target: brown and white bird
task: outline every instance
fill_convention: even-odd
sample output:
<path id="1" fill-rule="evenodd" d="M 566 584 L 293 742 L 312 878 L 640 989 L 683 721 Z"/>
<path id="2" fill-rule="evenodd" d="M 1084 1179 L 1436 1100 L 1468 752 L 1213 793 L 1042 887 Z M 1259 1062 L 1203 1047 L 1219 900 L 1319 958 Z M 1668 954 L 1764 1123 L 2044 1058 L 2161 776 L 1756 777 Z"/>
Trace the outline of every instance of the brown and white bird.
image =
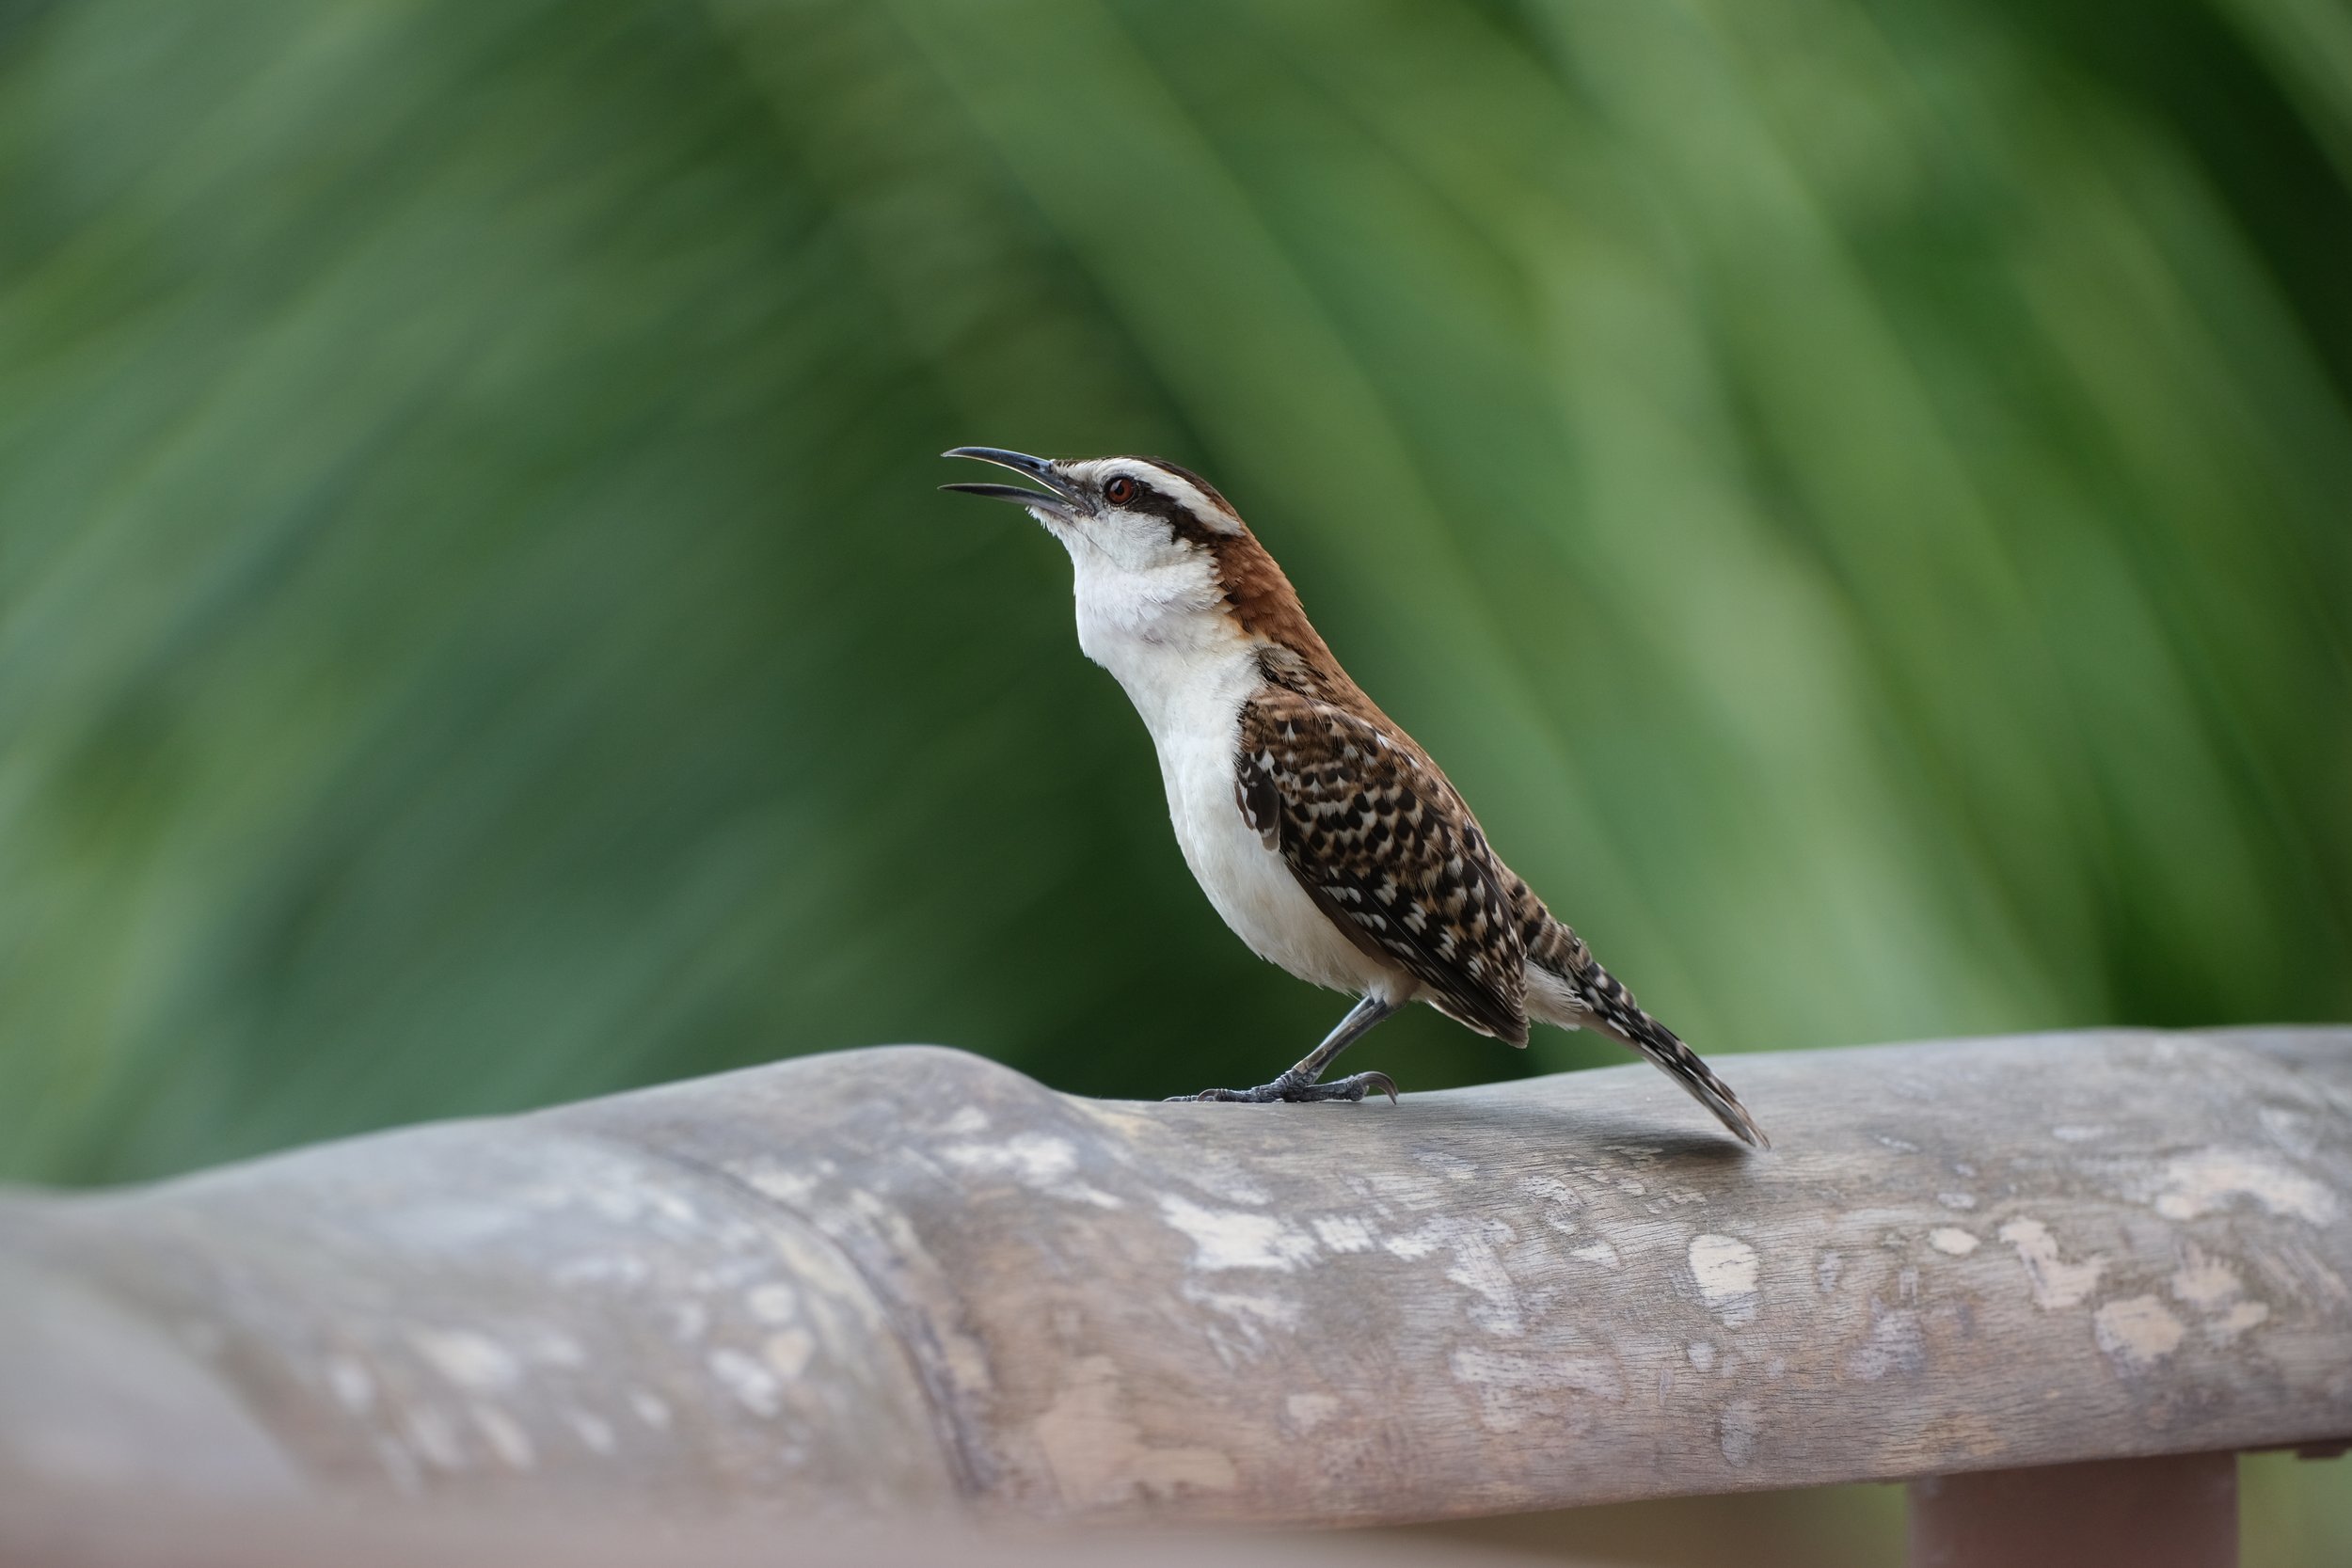
<path id="1" fill-rule="evenodd" d="M 1182 1098 L 1248 1101 L 1360 1101 L 1371 1088 L 1396 1095 L 1389 1076 L 1373 1070 L 1327 1084 L 1320 1077 L 1342 1052 L 1406 1004 L 1421 999 L 1477 1032 L 1524 1047 L 1531 1018 L 1566 1029 L 1592 1028 L 1647 1056 L 1751 1146 L 1767 1147 L 1765 1135 L 1726 1085 L 1596 960 L 1583 941 L 1496 857 L 1467 804 L 1429 755 L 1354 683 L 1308 620 L 1288 579 L 1228 501 L 1203 479 L 1168 462 L 1128 456 L 1061 462 L 988 447 L 960 447 L 946 453 L 1013 468 L 1044 488 L 985 483 L 943 487 L 1019 503 L 1065 546 L 1073 562 L 1079 646 L 1120 681 L 1153 737 L 1174 829 L 1185 861 L 1217 912 L 1251 950 L 1302 979 L 1361 998 L 1326 1040 L 1268 1085 Z"/>

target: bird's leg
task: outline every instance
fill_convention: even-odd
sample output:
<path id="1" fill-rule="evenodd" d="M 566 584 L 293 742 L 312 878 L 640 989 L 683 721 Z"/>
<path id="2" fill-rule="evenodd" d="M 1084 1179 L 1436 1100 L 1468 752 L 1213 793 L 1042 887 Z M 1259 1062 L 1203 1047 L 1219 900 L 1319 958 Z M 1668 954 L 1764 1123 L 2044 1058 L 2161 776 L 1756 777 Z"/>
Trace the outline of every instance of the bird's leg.
<path id="1" fill-rule="evenodd" d="M 1188 1096 L 1169 1097 L 1175 1100 L 1248 1102 L 1339 1101 L 1360 1101 L 1371 1089 L 1385 1092 L 1393 1102 L 1397 1097 L 1394 1084 L 1384 1072 L 1365 1071 L 1327 1085 L 1317 1082 L 1325 1070 L 1345 1050 L 1398 1009 L 1401 1005 L 1368 995 L 1359 1001 L 1321 1043 L 1298 1062 L 1270 1083 L 1248 1090 L 1211 1089 Z"/>

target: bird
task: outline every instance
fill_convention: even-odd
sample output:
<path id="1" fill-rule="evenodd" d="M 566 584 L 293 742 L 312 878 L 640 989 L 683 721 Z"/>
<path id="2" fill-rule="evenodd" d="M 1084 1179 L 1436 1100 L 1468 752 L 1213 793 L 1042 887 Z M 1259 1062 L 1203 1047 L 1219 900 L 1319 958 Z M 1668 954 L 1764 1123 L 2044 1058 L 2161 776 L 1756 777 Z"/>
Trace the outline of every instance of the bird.
<path id="1" fill-rule="evenodd" d="M 1432 757 L 1348 675 L 1312 625 L 1284 573 L 1225 497 L 1201 476 L 1167 460 L 1135 456 L 1055 460 L 993 447 L 960 446 L 943 454 L 1010 469 L 1035 485 L 959 482 L 941 488 L 1021 505 L 1065 546 L 1073 564 L 1079 648 L 1118 680 L 1152 735 L 1182 856 L 1217 913 L 1252 952 L 1299 978 L 1359 998 L 1334 1029 L 1302 1059 L 1264 1085 L 1211 1089 L 1171 1099 L 1232 1102 L 1360 1101 L 1375 1089 L 1396 1101 L 1395 1082 L 1379 1070 L 1323 1081 L 1333 1061 L 1384 1020 L 1418 1000 L 1479 1033 L 1524 1048 L 1532 1022 L 1595 1032 L 1626 1045 L 1666 1072 L 1745 1144 L 1764 1149 L 1770 1141 L 1732 1090 L 1677 1035 L 1651 1015 L 1494 850 L 1470 807 Z"/>

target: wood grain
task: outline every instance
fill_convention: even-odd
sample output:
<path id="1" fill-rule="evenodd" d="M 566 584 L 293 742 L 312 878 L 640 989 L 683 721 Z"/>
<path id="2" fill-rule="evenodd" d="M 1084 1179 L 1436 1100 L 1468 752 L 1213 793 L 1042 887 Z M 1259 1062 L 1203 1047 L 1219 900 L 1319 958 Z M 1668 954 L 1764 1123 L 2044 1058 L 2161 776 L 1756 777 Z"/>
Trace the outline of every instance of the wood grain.
<path id="1" fill-rule="evenodd" d="M 516 1117 L 385 1133 L 119 1195 L 0 1204 L 0 1473 L 235 1493 L 407 1493 L 496 1500 L 593 1497 L 660 1509 L 896 1513 L 945 1509 L 1056 1518 L 1340 1523 L 1426 1519 L 1608 1500 L 2296 1443 L 2352 1435 L 2352 1029 L 2023 1036 L 1742 1058 L 1737 1079 L 1779 1146 L 1746 1151 L 1646 1066 L 1408 1097 L 1399 1105 L 1163 1105 L 1070 1099 L 966 1053 L 914 1046 L 817 1057 Z M 190 1434 L 215 1431 L 212 1465 L 190 1462 Z"/>

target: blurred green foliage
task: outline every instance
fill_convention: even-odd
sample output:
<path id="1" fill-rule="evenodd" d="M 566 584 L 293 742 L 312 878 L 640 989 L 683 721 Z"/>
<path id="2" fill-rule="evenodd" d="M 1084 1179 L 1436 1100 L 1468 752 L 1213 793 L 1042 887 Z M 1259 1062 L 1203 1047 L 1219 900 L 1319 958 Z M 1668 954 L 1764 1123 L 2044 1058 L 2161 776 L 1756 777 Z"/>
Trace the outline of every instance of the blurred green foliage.
<path id="1" fill-rule="evenodd" d="M 1114 685 L 1075 652 L 1060 551 L 1014 513 L 933 493 L 947 444 L 1160 452 L 1210 472 L 1258 527 L 1357 675 L 1449 765 L 1502 847 L 1661 1014 L 1711 1052 L 2112 1022 L 2181 1024 L 2352 1014 L 2352 14 L 2332 0 L 1523 0 L 1480 4 L 818 0 L 7 0 L 0 43 L 0 1174 L 83 1182 L 137 1177 L 391 1121 L 509 1108 L 807 1051 L 913 1038 L 974 1047 L 1070 1089 L 1150 1096 L 1264 1076 L 1343 1008 L 1249 958 L 1189 883 L 1167 827 L 1149 742 Z M 1413 1087 L 1614 1058 L 1556 1034 L 1521 1057 L 1425 1014 L 1362 1048 Z"/>

